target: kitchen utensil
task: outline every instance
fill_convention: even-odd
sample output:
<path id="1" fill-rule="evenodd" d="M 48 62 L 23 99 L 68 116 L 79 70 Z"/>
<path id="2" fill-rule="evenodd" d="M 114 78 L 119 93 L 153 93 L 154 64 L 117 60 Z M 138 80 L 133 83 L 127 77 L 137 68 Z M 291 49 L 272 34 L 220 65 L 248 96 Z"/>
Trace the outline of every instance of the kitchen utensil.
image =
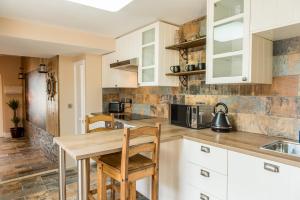
<path id="1" fill-rule="evenodd" d="M 186 68 L 185 66 L 186 71 L 192 71 L 196 70 L 196 65 L 194 64 L 188 64 L 190 65 L 186 65 Z"/>
<path id="2" fill-rule="evenodd" d="M 217 103 L 214 108 L 214 113 L 212 113 L 214 117 L 212 121 L 211 129 L 214 131 L 219 132 L 229 132 L 232 128 L 232 127 L 229 121 L 228 116 L 228 109 L 226 105 L 225 104 L 220 102 L 221 103 Z M 217 110 L 220 105 L 221 106 L 224 108 L 222 109 Z"/>
<path id="3" fill-rule="evenodd" d="M 180 66 L 178 65 L 174 65 L 176 66 L 171 66 L 170 68 L 171 72 L 176 73 L 180 72 Z"/>

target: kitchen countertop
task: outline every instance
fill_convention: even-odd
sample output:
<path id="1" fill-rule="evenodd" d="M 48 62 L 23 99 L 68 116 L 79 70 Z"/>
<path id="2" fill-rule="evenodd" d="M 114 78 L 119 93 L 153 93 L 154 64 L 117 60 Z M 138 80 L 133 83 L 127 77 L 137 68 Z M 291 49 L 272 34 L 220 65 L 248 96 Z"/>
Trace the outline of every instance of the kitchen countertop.
<path id="1" fill-rule="evenodd" d="M 161 138 L 161 142 L 165 142 L 183 138 L 226 149 L 229 150 L 246 154 L 282 163 L 298 167 L 300 167 L 300 157 L 291 156 L 283 154 L 260 149 L 261 146 L 278 140 L 282 140 L 282 138 L 274 137 L 258 134 L 244 132 L 218 133 L 214 132 L 209 129 L 204 129 L 198 130 L 175 126 L 168 123 L 167 119 L 151 118 L 153 119 L 148 119 L 132 121 L 124 121 L 124 123 L 137 127 L 150 125 L 154 125 L 155 122 L 160 122 L 162 125 Z M 60 137 L 55 137 L 54 142 L 60 146 L 72 157 L 77 160 L 98 156 L 121 151 L 123 135 L 123 129 L 116 129 L 116 130 L 80 135 Z M 146 136 L 131 140 L 131 145 L 139 144 L 151 141 L 151 137 Z"/>

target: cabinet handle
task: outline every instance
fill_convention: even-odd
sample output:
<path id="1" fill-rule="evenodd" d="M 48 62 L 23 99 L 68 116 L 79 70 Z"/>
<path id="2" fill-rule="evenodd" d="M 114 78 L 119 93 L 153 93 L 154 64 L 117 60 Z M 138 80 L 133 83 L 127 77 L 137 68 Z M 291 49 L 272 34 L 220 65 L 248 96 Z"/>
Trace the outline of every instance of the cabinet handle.
<path id="1" fill-rule="evenodd" d="M 202 193 L 200 195 L 200 200 L 209 200 L 209 196 L 206 195 Z"/>
<path id="2" fill-rule="evenodd" d="M 271 172 L 278 173 L 279 173 L 279 166 L 274 165 L 269 163 L 264 163 L 264 169 Z"/>
<path id="3" fill-rule="evenodd" d="M 201 146 L 201 151 L 205 153 L 210 153 L 210 148 L 209 147 Z"/>
<path id="4" fill-rule="evenodd" d="M 242 81 L 247 81 L 247 77 L 242 77 Z"/>
<path id="5" fill-rule="evenodd" d="M 201 176 L 208 178 L 210 177 L 210 173 L 208 171 L 204 170 L 201 169 L 201 173 L 200 171 Z"/>

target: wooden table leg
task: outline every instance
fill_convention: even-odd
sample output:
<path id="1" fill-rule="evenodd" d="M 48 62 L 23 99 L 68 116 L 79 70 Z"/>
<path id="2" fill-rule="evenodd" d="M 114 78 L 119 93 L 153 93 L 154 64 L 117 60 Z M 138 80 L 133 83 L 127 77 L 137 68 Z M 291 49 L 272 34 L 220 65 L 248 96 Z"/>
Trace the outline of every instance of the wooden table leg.
<path id="1" fill-rule="evenodd" d="M 62 200 L 66 200 L 66 177 L 65 175 L 66 167 L 65 152 L 60 146 L 59 149 L 59 199 Z"/>
<path id="2" fill-rule="evenodd" d="M 90 159 L 82 159 L 84 160 L 79 160 L 77 161 L 78 171 L 78 200 L 86 200 L 88 199 L 89 191 L 90 185 L 89 187 L 90 169 Z"/>

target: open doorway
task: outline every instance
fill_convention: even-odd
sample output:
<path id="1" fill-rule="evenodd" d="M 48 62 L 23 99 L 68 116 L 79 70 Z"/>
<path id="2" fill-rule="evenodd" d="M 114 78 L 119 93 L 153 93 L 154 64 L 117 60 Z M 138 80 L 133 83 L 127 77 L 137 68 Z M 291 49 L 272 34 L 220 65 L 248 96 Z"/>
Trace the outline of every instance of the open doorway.
<path id="1" fill-rule="evenodd" d="M 47 74 L 40 74 L 37 67 L 40 61 L 40 58 L 28 58 L 17 56 L 1 55 L 0 60 L 0 135 L 0 185 L 17 179 L 18 180 L 48 171 L 54 170 L 58 167 L 54 157 L 49 154 L 55 153 L 51 140 L 52 136 L 47 133 L 45 120 L 42 116 L 47 113 L 47 103 L 46 84 Z M 17 126 L 13 123 L 14 113 L 7 104 L 10 101 L 18 102 L 18 108 L 16 111 L 16 115 L 19 120 Z M 18 135 L 19 137 L 14 138 L 10 128 L 26 128 L 25 134 Z M 19 79 L 20 67 L 26 66 L 28 66 L 24 72 L 24 79 Z"/>
<path id="2" fill-rule="evenodd" d="M 2 82 L 2 76 L 0 73 L 0 138 L 6 137 L 5 136 L 5 135 L 3 127 L 3 97 L 2 93 L 3 91 L 2 87 L 3 89 Z"/>
<path id="3" fill-rule="evenodd" d="M 83 60 L 76 62 L 74 64 L 74 94 L 75 122 L 75 133 L 78 134 L 84 134 L 85 132 L 85 62 L 86 61 Z"/>

